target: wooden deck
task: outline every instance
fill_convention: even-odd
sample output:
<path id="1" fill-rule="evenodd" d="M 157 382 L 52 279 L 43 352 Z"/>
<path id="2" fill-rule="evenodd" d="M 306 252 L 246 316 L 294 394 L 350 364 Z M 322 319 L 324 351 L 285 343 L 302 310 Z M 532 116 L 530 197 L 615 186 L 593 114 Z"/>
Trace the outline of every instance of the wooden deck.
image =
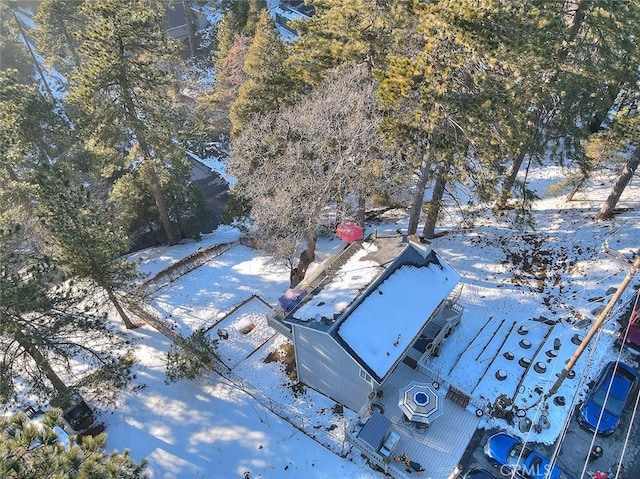
<path id="1" fill-rule="evenodd" d="M 480 419 L 475 413 L 475 408 L 466 409 L 445 398 L 447 392 L 442 386 L 439 391 L 443 398 L 443 414 L 435 419 L 427 430 L 417 430 L 414 426 L 403 419 L 404 415 L 398 406 L 400 389 L 413 380 L 431 384 L 432 380 L 417 370 L 412 368 L 404 363 L 400 363 L 384 385 L 382 397 L 372 399 L 372 407 L 381 411 L 392 423 L 392 430 L 398 432 L 401 437 L 396 448 L 393 452 L 392 458 L 404 454 L 412 461 L 422 464 L 426 472 L 416 476 L 416 472 L 407 473 L 403 464 L 392 460 L 388 467 L 388 473 L 397 478 L 414 477 L 428 477 L 432 479 L 447 479 L 451 477 L 478 426 Z"/>

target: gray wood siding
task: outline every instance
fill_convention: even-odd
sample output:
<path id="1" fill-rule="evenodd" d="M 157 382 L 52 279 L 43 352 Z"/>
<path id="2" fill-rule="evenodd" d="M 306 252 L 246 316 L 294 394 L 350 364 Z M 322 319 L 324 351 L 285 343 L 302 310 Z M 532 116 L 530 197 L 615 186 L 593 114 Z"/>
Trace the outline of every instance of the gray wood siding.
<path id="1" fill-rule="evenodd" d="M 360 367 L 338 343 L 328 333 L 294 325 L 293 330 L 298 379 L 305 384 L 352 410 L 358 412 L 368 401 L 368 396 L 376 382 L 370 383 L 360 377 Z"/>

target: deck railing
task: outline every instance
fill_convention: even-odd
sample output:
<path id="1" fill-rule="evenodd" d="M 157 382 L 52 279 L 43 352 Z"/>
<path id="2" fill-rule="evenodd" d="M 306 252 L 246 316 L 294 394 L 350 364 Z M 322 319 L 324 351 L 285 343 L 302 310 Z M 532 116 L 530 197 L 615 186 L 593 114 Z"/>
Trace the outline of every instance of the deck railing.
<path id="1" fill-rule="evenodd" d="M 442 389 L 448 390 L 451 388 L 459 394 L 464 394 L 468 399 L 471 405 L 476 408 L 476 414 L 482 415 L 488 412 L 488 402 L 472 396 L 471 394 L 450 383 L 447 379 L 438 372 L 434 371 L 429 368 L 422 362 L 418 362 L 418 370 L 430 379 L 438 383 Z"/>
<path id="2" fill-rule="evenodd" d="M 348 441 L 360 451 L 373 465 L 378 467 L 386 474 L 395 479 L 409 479 L 411 476 L 404 471 L 405 466 L 399 467 L 397 462 L 395 462 L 393 457 L 387 458 L 378 453 L 367 443 L 361 440 L 357 435 L 357 434 L 362 426 L 357 426 L 355 431 L 351 431 L 347 436 Z"/>

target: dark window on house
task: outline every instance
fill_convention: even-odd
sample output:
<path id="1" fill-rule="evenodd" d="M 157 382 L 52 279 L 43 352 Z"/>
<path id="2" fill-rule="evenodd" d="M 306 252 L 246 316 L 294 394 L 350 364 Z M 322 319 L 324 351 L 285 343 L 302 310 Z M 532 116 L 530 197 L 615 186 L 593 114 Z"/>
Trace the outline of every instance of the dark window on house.
<path id="1" fill-rule="evenodd" d="M 372 382 L 372 378 L 364 369 L 360 369 L 360 377 L 366 381 L 370 383 Z"/>

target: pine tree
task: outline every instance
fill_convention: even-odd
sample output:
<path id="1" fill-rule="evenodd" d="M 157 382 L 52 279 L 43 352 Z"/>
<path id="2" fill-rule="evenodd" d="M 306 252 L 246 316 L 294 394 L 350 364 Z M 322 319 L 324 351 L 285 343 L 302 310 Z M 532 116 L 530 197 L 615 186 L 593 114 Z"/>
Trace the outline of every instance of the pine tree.
<path id="1" fill-rule="evenodd" d="M 216 35 L 217 44 L 213 60 L 218 74 L 222 67 L 222 63 L 233 45 L 235 36 L 238 32 L 237 20 L 233 11 L 227 11 L 222 17 L 217 26 Z"/>
<path id="2" fill-rule="evenodd" d="M 568 48 L 567 59 L 572 59 L 565 75 L 573 84 L 564 86 L 569 92 L 572 101 L 565 104 L 575 105 L 574 110 L 567 108 L 561 109 L 562 119 L 574 129 L 552 138 L 558 163 L 566 156 L 572 159 L 579 173 L 573 176 L 574 193 L 586 184 L 596 167 L 603 162 L 595 158 L 586 151 L 593 138 L 596 145 L 602 138 L 601 133 L 617 123 L 612 136 L 618 138 L 625 129 L 630 143 L 621 147 L 625 151 L 634 141 L 633 127 L 629 128 L 634 120 L 629 123 L 618 112 L 629 112 L 629 104 L 636 93 L 639 72 L 632 65 L 639 61 L 636 37 L 640 34 L 640 6 L 637 2 L 605 3 L 583 1 L 576 4 L 573 24 L 578 31 L 575 44 Z M 573 149 L 565 153 L 565 143 Z M 612 158 L 608 152 L 602 158 Z M 612 148 L 617 140 L 608 144 Z M 584 85 L 576 89 L 575 85 Z M 576 63 L 581 69 L 575 68 Z M 597 46 L 592 50 L 591 45 Z"/>
<path id="3" fill-rule="evenodd" d="M 44 66 L 40 64 L 41 61 L 36 54 L 33 44 L 33 40 L 29 34 L 16 4 L 7 3 L 10 5 L 6 11 L 13 18 L 13 22 L 17 28 L 18 37 L 23 44 L 25 46 L 30 58 L 34 69 L 37 73 L 38 84 L 46 93 L 49 100 L 55 103 L 58 102 L 49 84 L 49 76 L 45 73 Z"/>
<path id="4" fill-rule="evenodd" d="M 409 9 L 410 2 L 403 0 L 316 0 L 312 2 L 316 13 L 308 20 L 294 22 L 294 28 L 301 33 L 299 39 L 292 44 L 291 67 L 303 81 L 312 85 L 317 85 L 331 69 L 344 63 L 367 64 L 371 70 L 384 68 L 387 53 L 394 49 L 394 42 L 398 42 L 404 49 L 410 45 L 409 30 L 405 28 L 412 22 L 413 13 Z"/>
<path id="5" fill-rule="evenodd" d="M 38 164 L 47 161 L 47 150 L 49 146 L 47 142 L 47 129 L 42 127 L 53 117 L 50 106 L 37 91 L 33 85 L 29 86 L 18 81 L 19 73 L 15 70 L 0 71 L 0 162 L 2 162 L 2 174 L 14 181 L 20 180 Z"/>
<path id="6" fill-rule="evenodd" d="M 100 391 L 100 397 L 107 401 L 114 391 L 129 379 L 130 359 L 126 357 L 127 348 L 123 339 L 113 331 L 104 317 L 86 312 L 96 306 L 91 304 L 79 305 L 85 299 L 81 285 L 63 284 L 61 272 L 49 257 L 39 252 L 29 231 L 3 220 L 0 226 L 0 342 L 3 352 L 0 362 L 0 392 L 3 402 L 16 399 L 17 390 L 24 394 L 33 394 L 44 399 L 70 396 L 70 386 L 61 378 L 70 374 L 72 362 L 83 361 L 89 371 L 94 372 L 84 377 L 83 391 L 88 393 Z"/>
<path id="7" fill-rule="evenodd" d="M 33 213 L 35 193 L 31 182 L 35 171 L 40 165 L 47 164 L 63 149 L 69 144 L 69 132 L 63 119 L 54 111 L 53 106 L 38 93 L 34 85 L 28 85 L 18 82 L 19 73 L 14 70 L 0 71 L 0 179 L 3 185 L 3 194 L 12 197 L 7 199 L 7 210 L 2 210 L 5 215 L 12 215 L 17 222 L 24 224 L 33 222 Z"/>
<path id="8" fill-rule="evenodd" d="M 36 45 L 38 52 L 42 54 L 49 65 L 67 77 L 77 68 L 83 64 L 77 51 L 82 30 L 87 20 L 83 15 L 80 7 L 85 0 L 43 0 L 38 4 L 34 20 L 37 27 L 34 33 L 36 37 Z"/>
<path id="9" fill-rule="evenodd" d="M 248 19 L 249 5 L 249 0 L 235 0 L 231 2 L 231 10 L 236 18 L 238 30 L 242 31 L 247 23 Z"/>
<path id="10" fill-rule="evenodd" d="M 211 132 L 211 136 L 227 139 L 231 132 L 230 112 L 231 106 L 236 99 L 240 87 L 246 79 L 246 74 L 242 69 L 251 40 L 241 33 L 233 10 L 228 10 L 218 24 L 216 33 L 217 45 L 213 59 L 215 68 L 215 83 L 212 91 L 200 97 L 198 103 L 197 116 L 204 117 L 200 121 Z"/>
<path id="11" fill-rule="evenodd" d="M 32 83 L 22 83 L 19 79 L 20 75 L 17 71 L 9 69 L 0 71 L 0 98 L 2 102 L 0 109 L 2 116 L 6 121 L 0 131 L 0 135 L 5 138 L 12 138 L 18 148 L 9 156 L 23 166 L 50 162 L 63 150 L 68 149 L 72 141 L 67 119 L 54 103 L 43 97 Z M 29 159 L 19 160 L 19 156 L 29 156 Z"/>
<path id="12" fill-rule="evenodd" d="M 620 105 L 615 112 L 611 112 L 608 120 L 602 129 L 591 136 L 585 144 L 586 155 L 594 167 L 609 168 L 618 173 L 612 185 L 610 193 L 602 205 L 598 213 L 598 219 L 604 220 L 612 218 L 615 214 L 617 205 L 626 188 L 630 185 L 636 171 L 640 165 L 640 145 L 637 138 L 640 133 L 640 116 L 637 110 L 637 103 L 640 96 L 636 85 L 625 85 L 626 93 L 620 101 Z"/>
<path id="13" fill-rule="evenodd" d="M 62 477 L 69 479 L 95 478 L 114 479 L 144 479 L 149 477 L 145 471 L 146 460 L 137 463 L 130 457 L 128 449 L 121 453 L 116 451 L 110 453 L 105 451 L 106 435 L 102 434 L 96 437 L 86 437 L 81 440 L 74 436 L 69 437 L 69 442 L 59 436 L 55 427 L 60 417 L 60 410 L 52 410 L 46 414 L 42 420 L 31 420 L 21 413 L 8 419 L 0 419 L 0 458 L 0 476 L 9 479 L 46 479 Z"/>
<path id="14" fill-rule="evenodd" d="M 88 186 L 75 186 L 70 179 L 77 175 L 67 169 L 56 168 L 49 171 L 42 171 L 37 179 L 40 202 L 39 214 L 43 221 L 46 229 L 46 242 L 53 257 L 68 270 L 71 275 L 82 280 L 88 279 L 104 291 L 128 329 L 135 327 L 125 310 L 119 295 L 122 289 L 130 286 L 136 275 L 135 265 L 118 258 L 129 248 L 125 232 L 114 221 L 113 209 L 106 203 L 106 199 L 90 193 Z"/>
<path id="15" fill-rule="evenodd" d="M 573 162 L 583 172 L 578 182 L 584 183 L 584 175 L 588 176 L 592 168 L 585 154 L 583 144 L 584 139 L 599 129 L 624 85 L 633 83 L 637 77 L 638 50 L 633 39 L 637 38 L 640 7 L 636 2 L 595 2 L 584 0 L 572 2 L 539 2 L 538 11 L 545 11 L 546 18 L 554 17 L 557 21 L 535 22 L 528 27 L 529 31 L 538 30 L 524 42 L 520 42 L 519 56 L 512 61 L 519 65 L 529 89 L 523 92 L 521 105 L 531 113 L 525 122 L 530 133 L 513 153 L 513 161 L 503 180 L 502 193 L 496 205 L 499 209 L 505 206 L 514 186 L 518 172 L 525 162 L 536 160 L 551 148 L 553 158 L 559 163 Z M 527 13 L 531 5 L 525 5 Z"/>
<path id="16" fill-rule="evenodd" d="M 232 127 L 232 134 L 236 135 L 244 129 L 253 116 L 263 112 L 276 111 L 290 100 L 294 93 L 292 92 L 293 84 L 285 67 L 287 53 L 284 44 L 275 30 L 275 26 L 267 10 L 263 10 L 257 23 L 255 36 L 246 56 L 243 68 L 248 78 L 239 89 L 238 96 L 231 108 L 230 116 Z"/>
<path id="17" fill-rule="evenodd" d="M 21 83 L 25 83 L 29 84 L 33 83 L 34 68 L 25 45 L 21 40 L 20 32 L 14 18 L 14 14 L 15 3 L 9 0 L 0 0 L 0 64 L 1 70 L 15 70 L 17 73 L 17 81 Z"/>
<path id="18" fill-rule="evenodd" d="M 142 161 L 146 166 L 147 178 L 165 235 L 170 244 L 175 244 L 177 240 L 163 191 L 159 171 L 169 166 L 173 162 L 186 162 L 184 154 L 176 151 L 172 141 L 174 133 L 167 119 L 170 108 L 167 93 L 171 82 L 161 64 L 172 51 L 162 25 L 162 12 L 157 4 L 143 0 L 128 1 L 120 0 L 100 0 L 83 4 L 83 10 L 90 20 L 79 51 L 86 59 L 86 66 L 73 77 L 69 101 L 82 107 L 85 131 L 92 132 L 116 150 L 122 147 L 121 138 L 112 136 L 114 123 L 121 134 L 129 135 L 135 146 L 131 151 L 136 161 Z"/>
<path id="19" fill-rule="evenodd" d="M 436 2 L 416 4 L 417 33 L 422 39 L 413 43 L 416 49 L 390 56 L 385 70 L 378 75 L 381 82 L 380 95 L 383 107 L 387 113 L 386 131 L 405 161 L 406 181 L 413 170 L 417 168 L 418 182 L 414 191 L 408 233 L 415 235 L 426 189 L 432 177 L 436 183 L 427 208 L 428 215 L 423 234 L 432 238 L 446 184 L 453 179 L 460 183 L 465 182 L 484 195 L 487 190 L 488 175 L 499 167 L 501 158 L 513 135 L 509 125 L 517 114 L 513 109 L 516 78 L 505 63 L 495 56 L 500 50 L 482 40 L 476 29 L 483 28 L 483 8 L 466 4 Z"/>
<path id="20" fill-rule="evenodd" d="M 114 182 L 109 195 L 109 202 L 113 205 L 115 217 L 120 225 L 124 225 L 129 237 L 132 248 L 164 243 L 165 239 L 162 233 L 162 226 L 159 221 L 153 193 L 147 179 L 152 165 L 144 163 L 120 176 Z M 159 170 L 158 176 L 163 192 L 171 201 L 167 206 L 170 217 L 175 218 L 174 225 L 176 232 L 182 237 L 197 237 L 202 231 L 202 225 L 206 222 L 204 200 L 196 185 L 190 182 L 191 168 L 187 161 L 174 161 L 170 167 Z"/>
<path id="21" fill-rule="evenodd" d="M 263 11 L 267 9 L 267 4 L 266 0 L 249 0 L 247 14 L 247 20 L 244 26 L 243 31 L 247 36 L 252 37 L 255 35 L 257 26 L 260 20 L 260 17 Z"/>

